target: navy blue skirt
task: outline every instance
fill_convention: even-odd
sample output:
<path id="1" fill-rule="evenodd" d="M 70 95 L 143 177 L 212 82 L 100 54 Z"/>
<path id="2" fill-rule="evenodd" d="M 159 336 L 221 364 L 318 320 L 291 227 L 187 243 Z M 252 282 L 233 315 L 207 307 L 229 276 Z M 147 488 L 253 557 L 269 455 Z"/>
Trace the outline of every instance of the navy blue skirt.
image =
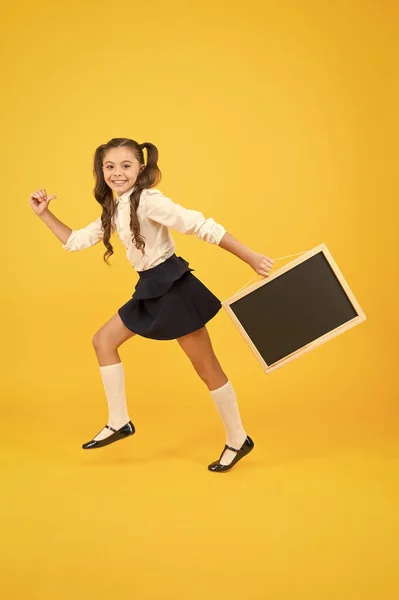
<path id="1" fill-rule="evenodd" d="M 218 313 L 222 306 L 220 300 L 198 279 L 194 276 L 188 262 L 174 254 L 161 264 L 145 271 L 138 272 L 139 278 L 131 299 L 118 309 L 118 313 L 127 328 L 137 334 L 147 338 L 162 340 L 169 340 L 178 338 L 193 332 L 201 328 Z"/>

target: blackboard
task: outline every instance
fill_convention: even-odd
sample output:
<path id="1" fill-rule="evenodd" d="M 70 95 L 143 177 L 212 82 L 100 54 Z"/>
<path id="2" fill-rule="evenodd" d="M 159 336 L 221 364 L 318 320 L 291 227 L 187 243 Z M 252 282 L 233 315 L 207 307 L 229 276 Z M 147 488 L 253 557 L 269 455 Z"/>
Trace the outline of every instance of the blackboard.
<path id="1" fill-rule="evenodd" d="M 266 372 L 270 372 L 337 335 L 365 320 L 365 316 L 332 256 L 324 243 L 253 285 L 222 303 L 224 307 Z"/>

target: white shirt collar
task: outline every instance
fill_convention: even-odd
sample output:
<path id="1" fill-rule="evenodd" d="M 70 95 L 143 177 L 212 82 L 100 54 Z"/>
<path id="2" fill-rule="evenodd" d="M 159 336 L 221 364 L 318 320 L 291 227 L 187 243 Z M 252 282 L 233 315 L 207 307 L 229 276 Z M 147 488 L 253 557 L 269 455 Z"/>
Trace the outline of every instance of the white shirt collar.
<path id="1" fill-rule="evenodd" d="M 118 202 L 124 203 L 128 203 L 129 201 L 129 197 L 135 186 L 134 186 L 120 196 L 117 196 L 115 200 L 116 200 L 116 203 L 120 203 Z"/>

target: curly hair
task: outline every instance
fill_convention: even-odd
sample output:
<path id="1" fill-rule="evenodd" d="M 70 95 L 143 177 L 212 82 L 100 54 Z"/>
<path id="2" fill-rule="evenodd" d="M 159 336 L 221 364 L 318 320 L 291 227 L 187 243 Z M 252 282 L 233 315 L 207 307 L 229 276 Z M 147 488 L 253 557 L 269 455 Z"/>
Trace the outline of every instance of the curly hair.
<path id="1" fill-rule="evenodd" d="M 130 194 L 131 214 L 130 228 L 132 233 L 132 240 L 137 248 L 144 254 L 145 240 L 140 234 L 140 226 L 137 214 L 137 209 L 139 205 L 141 192 L 146 188 L 154 187 L 160 182 L 162 175 L 157 163 L 159 154 L 156 146 L 149 142 L 140 143 L 128 138 L 113 138 L 108 142 L 99 146 L 96 150 L 94 156 L 94 175 L 95 179 L 94 196 L 102 208 L 101 221 L 104 234 L 103 243 L 107 249 L 103 256 L 104 261 L 109 265 L 108 258 L 114 253 L 110 238 L 113 231 L 112 218 L 116 208 L 112 191 L 105 181 L 102 167 L 104 155 L 109 149 L 127 145 L 132 151 L 143 168 L 137 176 L 134 188 Z M 147 148 L 147 163 L 145 165 L 143 149 Z"/>

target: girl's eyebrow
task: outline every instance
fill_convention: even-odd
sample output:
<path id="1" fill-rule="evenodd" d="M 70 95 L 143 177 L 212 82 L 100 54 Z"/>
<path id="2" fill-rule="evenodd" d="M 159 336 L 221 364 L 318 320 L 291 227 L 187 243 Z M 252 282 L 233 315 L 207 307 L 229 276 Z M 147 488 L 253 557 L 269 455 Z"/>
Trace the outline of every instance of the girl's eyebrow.
<path id="1" fill-rule="evenodd" d="M 122 160 L 122 163 L 129 162 L 131 165 L 132 163 L 132 162 L 128 160 L 124 160 L 123 162 Z M 111 161 L 107 161 L 103 164 L 106 164 L 108 163 L 115 164 Z"/>

